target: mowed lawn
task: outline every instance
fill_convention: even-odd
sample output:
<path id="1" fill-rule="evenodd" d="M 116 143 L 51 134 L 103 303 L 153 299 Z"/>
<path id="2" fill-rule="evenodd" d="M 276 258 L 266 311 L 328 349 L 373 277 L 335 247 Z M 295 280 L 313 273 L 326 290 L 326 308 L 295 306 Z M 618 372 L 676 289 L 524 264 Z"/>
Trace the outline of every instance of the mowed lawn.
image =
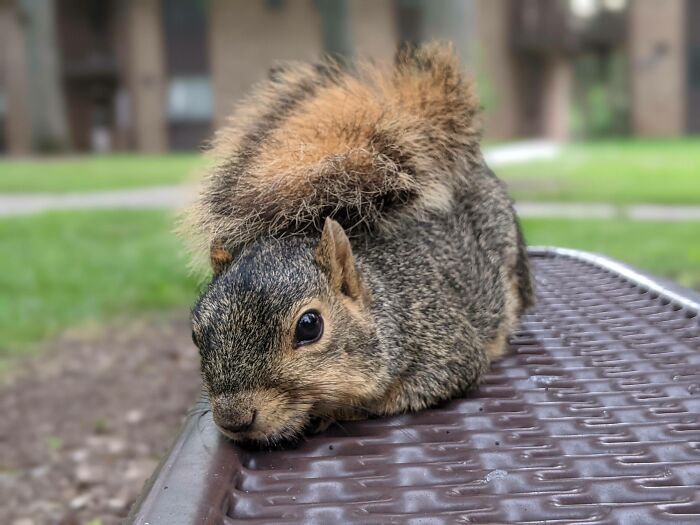
<path id="1" fill-rule="evenodd" d="M 551 159 L 505 165 L 496 168 L 497 174 L 506 180 L 515 200 L 530 201 L 600 202 L 621 204 L 644 203 L 700 205 L 700 138 L 668 140 L 620 140 L 596 143 L 575 144 L 565 147 L 561 154 Z"/>
<path id="2" fill-rule="evenodd" d="M 171 232 L 173 219 L 168 213 L 151 211 L 101 211 L 97 212 L 59 212 L 30 217 L 0 219 L 0 243 L 2 254 L 0 263 L 0 363 L 3 357 L 32 349 L 32 344 L 53 334 L 60 329 L 90 321 L 101 321 L 117 315 L 135 316 L 145 312 L 188 306 L 197 294 L 198 280 L 189 272 L 181 241 Z"/>
<path id="3" fill-rule="evenodd" d="M 119 155 L 52 157 L 31 159 L 7 160 L 0 161 L 0 193 L 43 192 L 78 192 L 120 189 L 177 184 L 188 180 L 204 162 L 202 155 L 192 154 L 144 155 Z"/>
<path id="4" fill-rule="evenodd" d="M 146 312 L 188 307 L 197 296 L 202 281 L 189 272 L 183 244 L 172 232 L 173 217 L 168 213 L 152 211 L 101 211 L 97 212 L 56 212 L 33 217 L 0 220 L 0 242 L 4 256 L 0 260 L 0 360 L 36 348 L 34 344 L 64 328 L 92 321 L 101 321 L 117 315 L 136 316 Z M 697 223 L 643 223 L 588 220 L 528 220 L 523 220 L 527 241 L 533 245 L 558 245 L 604 253 L 653 272 L 679 281 L 685 285 L 700 288 L 700 252 Z"/>
<path id="5" fill-rule="evenodd" d="M 626 220 L 608 221 L 604 220 L 525 219 L 522 221 L 526 239 L 529 245 L 559 246 L 595 252 L 612 257 L 660 276 L 671 279 L 687 287 L 700 290 L 700 222 L 634 222 Z"/>

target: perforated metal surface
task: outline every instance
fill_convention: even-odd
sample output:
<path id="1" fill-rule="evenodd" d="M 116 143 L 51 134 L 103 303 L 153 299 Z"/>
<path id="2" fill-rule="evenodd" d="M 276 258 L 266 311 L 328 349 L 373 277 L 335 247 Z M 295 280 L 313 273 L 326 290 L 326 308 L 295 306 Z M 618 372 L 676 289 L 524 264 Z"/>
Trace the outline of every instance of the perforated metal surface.
<path id="1" fill-rule="evenodd" d="M 240 450 L 218 436 L 205 409 L 195 414 L 135 516 L 136 523 L 423 523 L 574 523 L 601 524 L 700 523 L 700 322 L 691 302 L 677 301 L 610 270 L 563 255 L 537 253 L 532 255 L 537 281 L 538 305 L 525 319 L 512 340 L 512 353 L 494 365 L 482 385 L 466 398 L 417 414 L 347 424 L 310 439 L 295 450 L 253 453 Z"/>

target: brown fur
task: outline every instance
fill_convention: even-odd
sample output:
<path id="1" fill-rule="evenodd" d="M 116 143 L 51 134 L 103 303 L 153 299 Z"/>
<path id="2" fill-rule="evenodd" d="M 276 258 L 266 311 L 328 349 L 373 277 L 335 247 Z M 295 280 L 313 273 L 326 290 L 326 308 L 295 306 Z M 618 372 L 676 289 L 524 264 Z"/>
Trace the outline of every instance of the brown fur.
<path id="1" fill-rule="evenodd" d="M 223 247 L 221 243 L 217 241 L 211 243 L 210 252 L 210 261 L 213 273 L 217 275 L 222 272 L 225 268 L 229 266 L 233 259 L 231 252 Z"/>
<path id="2" fill-rule="evenodd" d="M 319 264 L 331 277 L 331 285 L 336 293 L 346 296 L 354 301 L 362 301 L 365 294 L 363 285 L 356 269 L 350 242 L 341 226 L 333 220 L 326 219 L 320 242 L 316 250 L 316 259 Z"/>
<path id="3" fill-rule="evenodd" d="M 213 151 L 214 166 L 204 180 L 200 197 L 186 220 L 200 242 L 208 246 L 217 241 L 230 249 L 262 236 L 321 227 L 323 217 L 332 215 L 351 233 L 354 226 L 388 227 L 392 222 L 391 207 L 399 207 L 404 218 L 411 207 L 416 214 L 435 209 L 447 209 L 462 172 L 454 168 L 454 160 L 478 151 L 479 129 L 477 114 L 480 106 L 471 83 L 462 76 L 456 56 L 449 47 L 433 45 L 402 56 L 394 69 L 362 64 L 355 71 L 345 70 L 334 64 L 315 66 L 293 64 L 276 71 L 272 79 L 257 87 L 254 96 L 240 104 L 229 124 L 217 134 Z"/>

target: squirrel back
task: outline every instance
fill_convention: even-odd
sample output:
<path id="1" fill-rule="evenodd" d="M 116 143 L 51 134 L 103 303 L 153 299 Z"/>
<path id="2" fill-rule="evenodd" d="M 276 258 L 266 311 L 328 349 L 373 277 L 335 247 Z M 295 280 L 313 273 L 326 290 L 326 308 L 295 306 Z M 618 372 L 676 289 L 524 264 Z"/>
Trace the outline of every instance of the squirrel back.
<path id="1" fill-rule="evenodd" d="M 463 77 L 458 60 L 450 47 L 434 44 L 399 54 L 394 68 L 384 69 L 367 63 L 351 68 L 328 61 L 315 65 L 299 63 L 284 64 L 272 70 L 268 79 L 255 87 L 251 96 L 239 104 L 227 125 L 216 134 L 210 155 L 213 161 L 187 222 L 201 249 L 218 246 L 234 249 L 260 237 L 322 229 L 324 219 L 331 216 L 343 226 L 351 237 L 361 231 L 388 228 L 407 216 L 448 208 L 468 169 L 455 169 L 456 162 L 480 163 L 479 149 L 480 129 L 478 121 L 479 103 L 472 83 Z"/>

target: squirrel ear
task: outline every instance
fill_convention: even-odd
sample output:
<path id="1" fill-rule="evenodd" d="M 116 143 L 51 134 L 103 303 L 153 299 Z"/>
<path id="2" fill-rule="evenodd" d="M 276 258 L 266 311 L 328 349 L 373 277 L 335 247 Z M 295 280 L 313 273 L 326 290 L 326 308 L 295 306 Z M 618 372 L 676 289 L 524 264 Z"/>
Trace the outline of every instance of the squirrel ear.
<path id="1" fill-rule="evenodd" d="M 316 260 L 327 274 L 333 288 L 353 299 L 360 299 L 363 294 L 363 287 L 358 273 L 356 269 L 350 242 L 342 226 L 334 220 L 326 218 L 320 242 L 316 250 Z"/>
<path id="2" fill-rule="evenodd" d="M 215 276 L 218 275 L 226 269 L 233 261 L 233 255 L 223 245 L 220 241 L 214 240 L 211 245 L 210 252 L 210 260 L 213 272 Z"/>

